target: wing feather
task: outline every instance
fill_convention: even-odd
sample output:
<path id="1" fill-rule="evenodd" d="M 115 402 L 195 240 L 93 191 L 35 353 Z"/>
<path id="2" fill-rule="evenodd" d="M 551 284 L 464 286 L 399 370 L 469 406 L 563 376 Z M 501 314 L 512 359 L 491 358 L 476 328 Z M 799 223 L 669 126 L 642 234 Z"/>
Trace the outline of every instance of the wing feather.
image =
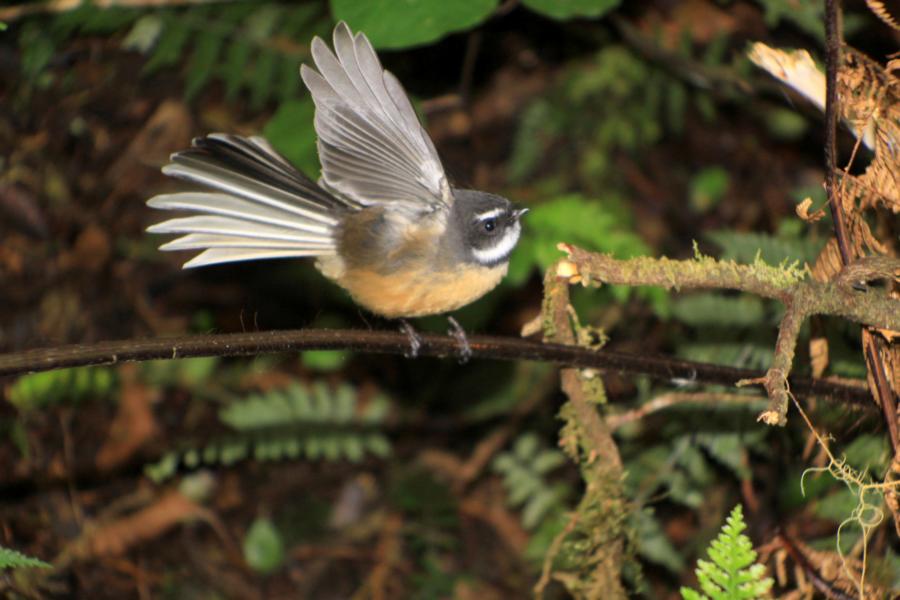
<path id="1" fill-rule="evenodd" d="M 448 183 L 434 146 L 418 119 L 408 98 L 396 78 L 384 69 L 369 41 L 363 33 L 353 34 L 344 22 L 335 27 L 333 42 L 334 52 L 318 37 L 312 41 L 312 55 L 317 71 L 305 65 L 301 66 L 301 75 L 316 104 L 315 124 L 324 183 L 330 188 L 363 205 L 388 202 L 400 202 L 417 212 L 448 208 L 451 198 Z"/>

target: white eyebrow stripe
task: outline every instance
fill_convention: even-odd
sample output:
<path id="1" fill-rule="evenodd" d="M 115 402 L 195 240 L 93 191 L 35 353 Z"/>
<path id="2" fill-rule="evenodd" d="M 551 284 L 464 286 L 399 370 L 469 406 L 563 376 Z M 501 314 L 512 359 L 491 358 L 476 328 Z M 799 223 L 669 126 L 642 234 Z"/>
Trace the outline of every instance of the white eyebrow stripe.
<path id="1" fill-rule="evenodd" d="M 500 216 L 506 212 L 506 210 L 501 208 L 496 208 L 480 213 L 475 214 L 478 221 L 483 221 Z"/>
<path id="2" fill-rule="evenodd" d="M 508 257 L 519 240 L 521 229 L 520 223 L 516 222 L 504 233 L 503 237 L 498 240 L 493 246 L 483 249 L 473 249 L 472 252 L 477 261 L 483 264 L 488 264 L 496 262 Z"/>

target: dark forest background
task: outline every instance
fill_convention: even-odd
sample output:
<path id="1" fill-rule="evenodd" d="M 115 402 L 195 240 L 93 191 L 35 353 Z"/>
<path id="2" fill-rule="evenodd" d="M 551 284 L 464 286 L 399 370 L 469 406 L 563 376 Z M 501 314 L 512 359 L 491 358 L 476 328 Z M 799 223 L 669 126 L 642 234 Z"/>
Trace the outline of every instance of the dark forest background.
<path id="1" fill-rule="evenodd" d="M 117 339 L 312 327 L 394 329 L 397 325 L 367 315 L 303 260 L 266 261 L 182 271 L 187 254 L 158 252 L 161 239 L 143 230 L 162 217 L 143 204 L 151 195 L 184 188 L 159 173 L 169 154 L 209 132 L 260 134 L 314 179 L 318 175 L 312 103 L 298 77 L 313 35 L 328 38 L 338 18 L 366 33 L 411 95 L 455 185 L 499 193 L 531 209 L 507 277 L 498 289 L 455 315 L 468 332 L 514 336 L 541 311 L 543 272 L 562 256 L 555 246 L 564 241 L 617 257 L 710 255 L 743 262 L 814 267 L 833 231 L 830 217 L 807 223 L 795 211 L 804 198 L 824 207 L 824 122 L 820 109 L 749 62 L 749 43 L 807 50 L 824 65 L 824 5 L 806 0 L 590 0 L 121 2 L 71 3 L 59 1 L 0 6 L 0 296 L 0 352 Z M 53 565 L 0 572 L 1 593 L 18 598 L 527 598 L 546 567 L 568 572 L 542 589 L 544 597 L 608 597 L 585 585 L 592 568 L 575 547 L 553 549 L 586 492 L 582 473 L 560 446 L 560 387 L 557 367 L 539 362 L 502 363 L 317 351 L 246 358 L 203 358 L 54 371 L 0 380 L 0 545 Z M 860 479 L 832 477 L 827 456 L 796 412 L 782 429 L 755 421 L 767 402 L 761 391 L 603 372 L 597 406 L 614 432 L 625 475 L 623 585 L 630 595 L 673 599 L 682 585 L 697 586 L 696 563 L 738 503 L 777 597 L 816 597 L 815 576 L 851 597 L 893 597 L 900 589 L 900 541 L 881 487 L 893 455 L 881 409 L 804 398 L 811 420 Z M 601 330 L 607 349 L 759 369 L 770 366 L 782 306 L 750 295 L 606 286 L 597 289 L 575 286 L 571 298 L 581 322 Z M 803 327 L 794 372 L 866 381 L 858 325 L 822 318 Z M 899 34 L 864 2 L 845 2 L 842 24 L 846 41 L 883 65 L 898 48 Z M 887 203 L 862 215 L 884 254 L 897 256 L 898 212 Z M 846 164 L 856 139 L 841 127 L 839 165 Z M 415 322 L 423 331 L 446 332 L 442 316 Z M 852 171 L 861 172 L 872 156 L 863 148 Z"/>

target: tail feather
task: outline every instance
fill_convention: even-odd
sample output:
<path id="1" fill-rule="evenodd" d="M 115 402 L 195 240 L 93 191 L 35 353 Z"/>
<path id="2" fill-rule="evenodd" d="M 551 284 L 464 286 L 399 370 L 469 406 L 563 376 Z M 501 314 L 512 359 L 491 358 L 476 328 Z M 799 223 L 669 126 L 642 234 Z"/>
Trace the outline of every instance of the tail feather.
<path id="1" fill-rule="evenodd" d="M 176 218 L 150 227 L 148 231 L 152 233 L 199 233 L 241 238 L 247 238 L 265 241 L 315 242 L 321 244 L 331 245 L 330 237 L 323 236 L 313 236 L 281 227 L 266 225 L 251 221 L 238 218 L 215 216 L 200 215 Z"/>
<path id="2" fill-rule="evenodd" d="M 307 234 L 311 237 L 331 238 L 332 224 L 299 220 L 295 214 L 268 206 L 221 193 L 186 192 L 173 194 L 159 195 L 150 199 L 147 204 L 153 208 L 168 210 L 181 210 L 242 220 L 249 224 L 256 223 L 290 229 Z M 151 227 L 147 230 L 156 233 L 172 233 L 172 231 L 165 231 L 159 228 L 169 223 L 169 221 Z"/>
<path id="3" fill-rule="evenodd" d="M 158 209 L 187 211 L 193 215 L 168 220 L 149 227 L 148 232 L 187 234 L 161 246 L 162 250 L 206 250 L 185 264 L 185 268 L 229 262 L 267 258 L 332 255 L 336 250 L 334 232 L 342 213 L 357 206 L 325 191 L 292 166 L 263 139 L 214 134 L 194 141 L 190 149 L 173 155 L 171 163 L 162 168 L 165 174 L 210 188 L 217 192 L 187 192 L 158 195 L 148 200 L 148 205 Z"/>
<path id="4" fill-rule="evenodd" d="M 213 248 L 229 248 L 294 250 L 326 252 L 332 249 L 327 243 L 266 240 L 262 246 L 257 239 L 218 234 L 192 233 L 162 245 L 161 250 L 193 250 Z"/>
<path id="5" fill-rule="evenodd" d="M 234 262 L 268 259 L 285 258 L 316 257 L 322 254 L 316 251 L 292 251 L 255 248 L 251 249 L 228 247 L 230 248 L 215 248 L 207 249 L 182 265 L 184 269 Z"/>

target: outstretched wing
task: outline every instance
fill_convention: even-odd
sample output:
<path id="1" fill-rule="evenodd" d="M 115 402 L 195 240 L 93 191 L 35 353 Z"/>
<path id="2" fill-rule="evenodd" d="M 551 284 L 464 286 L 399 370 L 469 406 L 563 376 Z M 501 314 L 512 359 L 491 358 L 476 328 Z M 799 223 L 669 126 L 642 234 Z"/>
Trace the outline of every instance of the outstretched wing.
<path id="1" fill-rule="evenodd" d="M 418 119 L 399 81 L 389 72 L 383 69 L 371 44 L 363 33 L 352 34 L 346 23 L 342 22 L 335 27 L 333 39 L 336 56 L 318 36 L 312 43 L 312 55 L 317 71 L 305 65 L 301 66 L 301 76 L 316 105 L 315 125 L 324 183 L 333 190 L 363 205 L 383 203 L 405 203 L 414 211 L 447 208 L 452 200 L 448 182 L 434 146 Z"/>

